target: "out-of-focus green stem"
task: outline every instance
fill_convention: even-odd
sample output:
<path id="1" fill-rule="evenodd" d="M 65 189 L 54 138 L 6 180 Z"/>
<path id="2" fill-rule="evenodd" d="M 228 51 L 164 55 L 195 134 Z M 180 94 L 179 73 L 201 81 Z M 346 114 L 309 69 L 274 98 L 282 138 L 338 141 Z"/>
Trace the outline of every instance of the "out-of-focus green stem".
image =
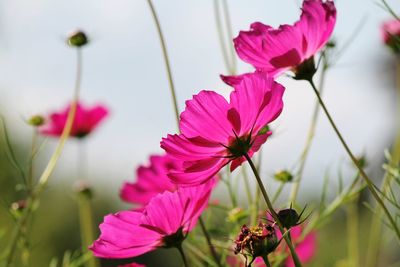
<path id="1" fill-rule="evenodd" d="M 275 211 L 266 191 L 260 176 L 259 175 L 255 165 L 254 164 L 248 154 L 244 154 L 244 156 L 248 162 L 253 172 L 258 184 L 265 201 L 272 216 L 276 222 L 281 232 L 281 233 L 285 233 L 283 226 L 280 220 L 279 219 L 278 215 Z M 283 235 L 283 237 L 286 242 L 291 253 L 292 258 L 294 263 L 296 267 L 301 267 L 302 265 L 299 259 L 294 247 L 290 238 L 290 232 L 289 235 Z"/>
<path id="2" fill-rule="evenodd" d="M 372 219 L 371 227 L 368 244 L 367 254 L 366 267 L 372 267 L 376 266 L 381 241 L 382 219 L 381 221 L 382 209 L 377 205 L 374 215 Z M 400 158 L 400 127 L 398 119 L 400 115 L 400 57 L 397 58 L 396 78 L 397 98 L 396 96 L 397 108 L 396 115 L 394 116 L 395 120 L 396 130 L 396 137 L 394 145 L 392 149 L 392 162 L 389 164 L 392 166 L 396 166 L 396 164 L 399 164 Z M 380 187 L 382 192 L 386 195 L 390 189 L 392 180 L 390 175 L 387 171 Z"/>
<path id="3" fill-rule="evenodd" d="M 58 143 L 55 150 L 52 155 L 46 167 L 40 177 L 38 183 L 27 200 L 27 205 L 18 221 L 17 222 L 13 232 L 6 261 L 6 267 L 10 266 L 14 256 L 16 250 L 16 246 L 20 236 L 22 226 L 25 225 L 30 215 L 33 211 L 35 205 L 39 199 L 42 192 L 46 186 L 51 175 L 55 168 L 57 162 L 60 156 L 62 151 L 71 131 L 73 122 L 74 120 L 80 91 L 82 60 L 80 47 L 77 50 L 77 72 L 74 93 L 70 108 L 64 128 Z"/>
<path id="4" fill-rule="evenodd" d="M 353 154 L 337 127 L 325 105 L 325 104 L 320 95 L 318 90 L 315 85 L 311 78 L 309 82 L 315 94 L 318 99 L 321 106 L 325 113 L 327 118 L 344 148 L 350 158 L 359 171 L 361 176 L 365 181 L 370 191 L 377 202 L 380 205 L 394 230 L 398 239 L 400 240 L 400 232 L 399 228 L 386 206 L 384 202 L 377 193 L 373 183 L 365 172 L 356 158 Z"/>
<path id="5" fill-rule="evenodd" d="M 262 257 L 264 262 L 267 267 L 271 267 L 271 265 L 268 259 L 268 256 L 264 254 Z"/>
<path id="6" fill-rule="evenodd" d="M 92 204 L 91 192 L 82 191 L 77 193 L 79 212 L 80 228 L 80 232 L 82 245 L 82 249 L 83 253 L 88 252 L 88 247 L 92 244 L 95 239 L 94 232 L 94 228 Z M 100 265 L 98 261 L 92 254 L 87 261 L 86 266 L 91 267 L 96 267 Z"/>
<path id="7" fill-rule="evenodd" d="M 172 98 L 175 115 L 177 122 L 177 126 L 179 130 L 179 110 L 176 93 L 172 75 L 172 72 L 168 55 L 165 41 L 159 20 L 155 9 L 153 4 L 151 0 L 147 0 L 148 5 L 151 11 L 152 17 L 157 29 L 157 31 L 159 38 L 165 65 L 167 73 L 167 76 L 169 84 L 170 93 Z"/>
<path id="8" fill-rule="evenodd" d="M 359 245 L 358 241 L 359 235 L 359 215 L 357 207 L 357 203 L 358 197 L 355 198 L 348 206 L 346 212 L 347 210 L 347 220 L 348 242 L 348 255 L 350 263 L 350 267 L 358 267 L 360 266 L 359 261 Z"/>
<path id="9" fill-rule="evenodd" d="M 182 260 L 184 264 L 184 267 L 189 267 L 189 265 L 186 257 L 185 254 L 181 245 L 180 245 L 176 247 L 178 250 L 181 256 Z"/>
<path id="10" fill-rule="evenodd" d="M 304 170 L 309 153 L 315 133 L 316 129 L 317 122 L 320 109 L 320 106 L 317 99 L 315 104 L 314 109 L 307 136 L 306 142 L 300 157 L 300 165 L 295 179 L 292 184 L 291 191 L 289 199 L 289 205 L 297 203 L 296 201 L 299 189 L 300 183 L 302 179 Z M 319 86 L 320 94 L 322 94 L 324 88 L 326 72 L 327 72 L 329 66 L 326 61 L 325 55 L 322 55 L 322 67 Z"/>

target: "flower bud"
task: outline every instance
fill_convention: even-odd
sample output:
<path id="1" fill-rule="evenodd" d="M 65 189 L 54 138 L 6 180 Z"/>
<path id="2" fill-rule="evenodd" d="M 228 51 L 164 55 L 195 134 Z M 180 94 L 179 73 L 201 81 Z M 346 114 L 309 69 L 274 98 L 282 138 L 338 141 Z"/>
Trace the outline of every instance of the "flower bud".
<path id="1" fill-rule="evenodd" d="M 280 170 L 274 174 L 274 179 L 281 182 L 285 183 L 290 182 L 293 180 L 293 176 L 292 173 L 287 170 Z"/>
<path id="2" fill-rule="evenodd" d="M 295 210 L 291 208 L 287 209 L 279 210 L 278 215 L 279 220 L 284 228 L 289 229 L 294 226 L 296 226 L 300 218 L 300 217 L 296 211 L 297 210 Z"/>
<path id="3" fill-rule="evenodd" d="M 83 31 L 77 30 L 68 35 L 67 41 L 68 45 L 72 46 L 73 47 L 81 47 L 87 44 L 88 43 L 88 39 L 86 35 Z"/>
<path id="4" fill-rule="evenodd" d="M 37 115 L 35 115 L 30 118 L 29 118 L 27 122 L 28 124 L 33 126 L 36 127 L 43 125 L 45 122 L 45 120 L 43 116 Z"/>
<path id="5" fill-rule="evenodd" d="M 11 210 L 13 211 L 20 212 L 24 209 L 26 208 L 26 200 L 18 200 L 20 201 L 13 202 L 11 205 Z"/>
<path id="6" fill-rule="evenodd" d="M 75 182 L 73 186 L 73 190 L 77 193 L 88 198 L 92 198 L 93 194 L 92 190 L 90 186 L 87 181 L 81 180 L 79 180 Z"/>

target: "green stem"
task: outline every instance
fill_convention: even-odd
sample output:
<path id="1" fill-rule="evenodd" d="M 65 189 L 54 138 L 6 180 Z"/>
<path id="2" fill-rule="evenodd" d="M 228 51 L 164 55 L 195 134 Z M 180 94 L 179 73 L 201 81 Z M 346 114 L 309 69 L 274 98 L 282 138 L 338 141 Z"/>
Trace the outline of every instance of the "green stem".
<path id="1" fill-rule="evenodd" d="M 266 266 L 269 267 L 271 267 L 271 265 L 268 259 L 268 255 L 263 255 L 262 257 Z"/>
<path id="2" fill-rule="evenodd" d="M 253 201 L 252 197 L 252 193 L 251 191 L 249 182 L 248 177 L 245 166 L 241 166 L 243 167 L 241 168 L 244 179 L 244 181 L 245 189 L 248 201 L 249 208 L 250 206 L 251 208 Z"/>
<path id="3" fill-rule="evenodd" d="M 282 234 L 284 234 L 284 229 L 282 224 L 279 219 L 278 215 L 275 211 L 266 191 L 262 181 L 254 164 L 248 154 L 246 153 L 244 156 L 248 162 L 254 174 L 257 181 L 262 194 L 270 212 L 272 216 L 278 225 L 279 228 Z M 288 235 L 284 235 L 283 237 L 287 244 L 291 253 L 292 258 L 296 267 L 301 267 L 302 265 L 300 261 L 292 243 Z"/>
<path id="4" fill-rule="evenodd" d="M 38 131 L 37 127 L 34 127 L 33 130 L 32 137 L 31 150 L 29 162 L 28 175 L 28 183 L 27 187 L 28 191 L 28 195 L 29 193 L 30 195 L 33 189 L 34 183 L 33 179 L 34 175 L 34 155 L 35 155 L 37 139 L 38 135 Z"/>
<path id="5" fill-rule="evenodd" d="M 93 212 L 92 207 L 90 192 L 82 192 L 78 192 L 78 204 L 79 210 L 80 230 L 83 254 L 88 251 L 88 247 L 92 244 L 95 239 L 94 232 Z M 98 260 L 91 254 L 88 260 L 86 265 L 89 267 L 95 267 L 99 266 Z"/>
<path id="6" fill-rule="evenodd" d="M 285 185 L 285 183 L 283 182 L 281 182 L 277 190 L 273 196 L 272 199 L 272 203 L 274 204 L 280 195 Z"/>
<path id="7" fill-rule="evenodd" d="M 219 40 L 220 46 L 222 53 L 224 63 L 228 73 L 232 75 L 234 71 L 231 66 L 231 65 L 228 53 L 226 49 L 226 45 L 224 35 L 222 22 L 220 14 L 220 9 L 219 5 L 218 0 L 214 0 L 214 13 L 217 29 Z"/>
<path id="8" fill-rule="evenodd" d="M 367 254 L 366 267 L 372 267 L 376 265 L 377 260 L 380 246 L 381 238 L 381 231 L 382 223 L 380 217 L 382 210 L 377 207 L 376 208 L 375 214 L 372 219 L 371 227 L 368 244 Z M 400 132 L 399 121 L 396 119 L 396 123 L 397 134 L 396 139 L 394 145 L 392 149 L 392 161 L 389 165 L 395 166 L 399 163 L 400 157 Z M 396 117 L 397 119 L 400 114 L 400 58 L 397 58 L 396 89 L 397 87 L 397 106 L 398 108 Z M 386 195 L 389 190 L 391 186 L 392 179 L 390 174 L 387 171 L 380 187 L 383 192 Z"/>
<path id="9" fill-rule="evenodd" d="M 177 248 L 182 258 L 182 262 L 183 261 L 185 267 L 189 267 L 189 264 L 188 263 L 185 255 L 181 245 L 179 245 L 175 248 Z"/>
<path id="10" fill-rule="evenodd" d="M 161 27 L 156 11 L 153 4 L 151 0 L 147 0 L 148 5 L 151 11 L 152 17 L 156 26 L 162 50 L 162 52 L 166 69 L 167 73 L 168 83 L 169 81 L 169 87 L 173 103 L 174 110 L 178 128 L 179 130 L 179 110 L 177 100 L 174 83 L 173 81 L 172 72 L 168 55 L 166 45 Z"/>
<path id="11" fill-rule="evenodd" d="M 324 103 L 315 85 L 311 78 L 309 82 L 312 88 L 317 97 L 319 102 L 325 113 L 331 125 L 348 155 L 351 159 L 359 171 L 361 175 L 365 181 L 370 191 L 375 199 L 381 207 L 386 215 L 396 234 L 398 239 L 400 240 L 400 231 L 395 221 L 391 215 L 385 204 L 382 200 L 377 193 L 371 180 L 364 171 L 360 165 L 358 161 L 351 151 L 341 134 L 333 120 Z"/>
<path id="12" fill-rule="evenodd" d="M 300 157 L 300 164 L 296 179 L 293 181 L 290 195 L 289 200 L 289 205 L 294 203 L 295 205 L 299 189 L 300 183 L 302 179 L 304 170 L 309 153 L 313 140 L 315 135 L 317 122 L 320 109 L 320 104 L 316 101 L 313 112 L 307 136 L 306 142 Z M 319 88 L 320 88 L 320 93 L 322 94 L 324 86 L 325 79 L 325 75 L 328 68 L 324 55 L 322 59 L 323 61 L 323 67 L 321 73 Z"/>
<path id="13" fill-rule="evenodd" d="M 71 131 L 72 127 L 73 121 L 75 117 L 76 110 L 79 97 L 81 77 L 81 68 L 82 62 L 80 47 L 77 50 L 77 71 L 76 80 L 73 98 L 64 128 L 56 148 L 51 157 L 46 167 L 40 177 L 38 183 L 27 200 L 27 206 L 18 221 L 15 227 L 10 243 L 10 247 L 6 261 L 6 267 L 10 266 L 11 263 L 16 250 L 16 246 L 20 236 L 22 226 L 25 225 L 31 213 L 34 209 L 35 205 L 39 199 L 42 192 L 46 186 L 51 175 L 55 168 L 57 162 L 60 156 L 62 151 Z"/>
<path id="14" fill-rule="evenodd" d="M 208 245 L 210 252 L 214 259 L 214 260 L 219 267 L 223 267 L 222 266 L 220 262 L 220 259 L 216 251 L 215 250 L 210 237 L 208 233 L 203 220 L 202 217 L 199 217 L 199 223 L 201 227 L 202 231 Z"/>
<path id="15" fill-rule="evenodd" d="M 348 243 L 348 256 L 351 263 L 350 266 L 354 267 L 358 267 L 360 266 L 359 261 L 359 253 L 358 234 L 359 226 L 358 219 L 359 213 L 358 215 L 357 205 L 358 197 L 350 203 L 347 208 L 347 220 L 348 238 L 349 242 Z"/>

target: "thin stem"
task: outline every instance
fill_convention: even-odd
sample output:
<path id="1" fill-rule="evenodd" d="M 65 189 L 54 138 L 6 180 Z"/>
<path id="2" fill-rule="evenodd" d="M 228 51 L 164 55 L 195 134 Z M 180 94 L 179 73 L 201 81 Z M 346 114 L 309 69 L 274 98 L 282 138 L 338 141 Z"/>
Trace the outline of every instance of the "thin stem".
<path id="1" fill-rule="evenodd" d="M 317 99 L 315 104 L 314 109 L 307 136 L 306 142 L 300 157 L 300 165 L 297 173 L 296 178 L 293 182 L 289 199 L 289 204 L 295 204 L 297 197 L 304 170 L 309 153 L 313 140 L 315 135 L 317 122 L 320 109 L 320 106 Z M 324 86 L 325 79 L 325 75 L 328 68 L 325 57 L 323 56 L 322 60 L 324 60 L 322 69 L 321 74 L 319 87 L 320 89 L 320 94 L 322 94 Z"/>
<path id="2" fill-rule="evenodd" d="M 278 188 L 272 198 L 272 203 L 274 204 L 280 195 L 285 185 L 285 183 L 283 182 L 281 182 Z"/>
<path id="3" fill-rule="evenodd" d="M 236 72 L 236 54 L 234 50 L 234 48 L 232 44 L 233 36 L 232 32 L 231 21 L 230 17 L 228 4 L 227 0 L 222 0 L 223 10 L 224 11 L 225 23 L 227 35 L 229 45 L 228 45 L 230 53 L 230 57 L 231 69 L 232 74 L 235 74 Z"/>
<path id="4" fill-rule="evenodd" d="M 181 245 L 179 245 L 175 247 L 178 249 L 178 250 L 182 258 L 182 260 L 184 264 L 185 267 L 189 267 L 189 264 L 188 263 L 185 255 Z"/>
<path id="5" fill-rule="evenodd" d="M 348 205 L 347 210 L 347 220 L 348 238 L 349 242 L 348 243 L 348 256 L 351 263 L 350 267 L 351 266 L 356 267 L 360 266 L 359 261 L 359 251 L 358 236 L 359 222 L 358 218 L 359 216 L 357 208 L 357 204 L 358 198 L 357 196 L 355 200 L 354 200 Z"/>
<path id="6" fill-rule="evenodd" d="M 86 192 L 78 192 L 78 204 L 79 210 L 80 230 L 82 249 L 83 253 L 87 252 L 89 247 L 93 242 L 95 240 L 94 231 L 93 213 L 90 193 Z M 92 254 L 88 260 L 86 266 L 89 267 L 96 267 L 100 265 L 98 261 Z"/>
<path id="7" fill-rule="evenodd" d="M 222 267 L 221 262 L 220 264 L 220 259 L 217 253 L 214 248 L 213 243 L 212 245 L 211 239 L 208 233 L 203 220 L 202 217 L 199 217 L 199 223 L 201 227 L 202 231 L 208 245 L 210 252 L 212 255 L 215 261 L 219 267 Z"/>
<path id="8" fill-rule="evenodd" d="M 244 156 L 248 162 L 254 174 L 257 181 L 262 194 L 270 212 L 276 223 L 277 223 L 280 230 L 282 234 L 284 234 L 284 229 L 282 224 L 279 219 L 278 215 L 275 211 L 269 198 L 262 181 L 254 164 L 248 154 L 246 153 Z M 296 267 L 301 267 L 302 265 L 300 261 L 292 243 L 288 235 L 283 235 L 283 236 L 288 246 L 291 253 L 292 258 Z"/>
<path id="9" fill-rule="evenodd" d="M 31 151 L 29 160 L 28 175 L 28 183 L 27 187 L 28 191 L 28 194 L 31 194 L 34 184 L 33 178 L 34 176 L 34 158 L 36 149 L 36 145 L 38 136 L 38 131 L 37 127 L 34 127 L 33 129 L 31 147 Z"/>
<path id="10" fill-rule="evenodd" d="M 11 263 L 16 250 L 16 246 L 20 236 L 22 227 L 27 221 L 31 213 L 34 209 L 33 207 L 37 202 L 40 197 L 42 191 L 44 190 L 60 156 L 62 151 L 71 131 L 72 127 L 73 121 L 75 117 L 76 110 L 79 97 L 81 77 L 82 61 L 81 51 L 79 47 L 77 50 L 77 70 L 75 86 L 73 98 L 64 128 L 56 148 L 51 157 L 47 165 L 39 179 L 38 183 L 27 200 L 27 206 L 18 221 L 16 225 L 11 239 L 9 252 L 6 261 L 6 267 L 10 266 Z"/>
<path id="11" fill-rule="evenodd" d="M 220 46 L 222 53 L 223 59 L 225 66 L 225 67 L 229 73 L 230 74 L 234 74 L 233 71 L 234 71 L 231 67 L 231 66 L 228 53 L 226 49 L 226 45 L 224 36 L 223 27 L 220 14 L 220 9 L 219 5 L 218 0 L 214 0 L 214 12 L 217 29 L 219 40 Z"/>
<path id="12" fill-rule="evenodd" d="M 156 26 L 159 38 L 165 65 L 167 73 L 168 83 L 169 81 L 169 87 L 173 103 L 174 110 L 178 128 L 179 130 L 179 108 L 178 106 L 176 93 L 171 70 L 170 63 L 167 51 L 166 45 L 161 27 L 156 11 L 153 4 L 151 0 L 147 0 L 148 5 L 151 11 L 152 17 Z"/>
<path id="13" fill-rule="evenodd" d="M 267 267 L 271 267 L 271 264 L 268 259 L 268 255 L 263 255 L 262 257 L 264 262 Z"/>
<path id="14" fill-rule="evenodd" d="M 381 240 L 381 231 L 382 223 L 380 217 L 382 210 L 377 207 L 376 208 L 375 214 L 372 219 L 371 227 L 368 244 L 367 256 L 366 267 L 371 267 L 375 266 L 378 257 L 380 244 Z M 397 71 L 396 76 L 397 97 L 396 98 L 398 110 L 396 111 L 397 115 L 394 117 L 397 131 L 397 135 L 392 150 L 392 161 L 390 164 L 394 166 L 399 163 L 400 157 L 400 134 L 398 117 L 400 114 L 400 58 L 397 58 L 396 66 Z M 391 186 L 392 179 L 390 173 L 386 172 L 381 185 L 381 189 L 384 193 L 386 195 L 389 190 Z"/>
<path id="15" fill-rule="evenodd" d="M 245 189 L 248 201 L 249 208 L 251 206 L 253 202 L 252 195 L 248 178 L 245 166 L 244 166 L 241 168 L 244 179 L 244 181 Z"/>
<path id="16" fill-rule="evenodd" d="M 324 111 L 331 125 L 348 155 L 351 159 L 359 171 L 361 175 L 365 181 L 369 189 L 373 196 L 381 207 L 389 220 L 389 221 L 397 235 L 398 239 L 400 239 L 400 231 L 396 223 L 383 201 L 377 193 L 371 180 L 364 171 L 360 165 L 358 161 L 351 151 L 341 134 L 333 120 L 324 103 L 315 85 L 310 78 L 309 82 L 312 88 L 318 99 L 320 104 Z"/>

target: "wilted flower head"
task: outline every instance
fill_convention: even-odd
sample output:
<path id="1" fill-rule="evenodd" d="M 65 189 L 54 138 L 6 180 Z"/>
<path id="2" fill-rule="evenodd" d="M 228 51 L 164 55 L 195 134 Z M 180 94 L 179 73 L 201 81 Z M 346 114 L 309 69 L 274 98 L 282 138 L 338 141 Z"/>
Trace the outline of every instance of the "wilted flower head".
<path id="1" fill-rule="evenodd" d="M 104 222 L 100 226 L 101 234 L 98 240 L 96 240 L 90 248 L 96 257 L 113 258 L 123 258 L 134 257 L 143 254 L 161 247 L 173 247 L 180 246 L 185 237 L 194 227 L 200 215 L 207 205 L 212 190 L 215 184 L 215 180 L 211 179 L 210 181 L 202 185 L 195 187 L 180 188 L 174 192 L 167 191 L 154 197 L 145 208 L 142 212 L 134 211 L 124 211 L 114 214 L 108 215 L 104 218 Z"/>
<path id="2" fill-rule="evenodd" d="M 170 169 L 177 167 L 177 161 L 174 161 L 170 156 L 166 155 L 152 155 L 150 158 L 150 164 L 147 166 L 141 166 L 137 169 L 136 173 L 137 179 L 135 183 L 130 183 L 126 182 L 121 189 L 120 194 L 121 197 L 124 201 L 135 204 L 146 205 L 150 200 L 154 196 L 165 191 L 174 191 L 177 189 L 177 185 L 171 182 L 167 175 Z"/>
<path id="3" fill-rule="evenodd" d="M 108 108 L 103 105 L 96 105 L 92 107 L 86 107 L 80 101 L 77 105 L 75 116 L 71 129 L 70 136 L 80 138 L 84 137 L 91 133 L 108 114 L 109 113 Z M 40 128 L 40 133 L 44 135 L 55 136 L 61 136 L 66 123 L 71 104 L 69 104 L 63 111 L 50 114 L 46 124 Z"/>
<path id="4" fill-rule="evenodd" d="M 273 226 L 269 224 L 262 223 L 260 222 L 257 226 L 248 228 L 246 225 L 242 225 L 240 233 L 235 241 L 234 254 L 240 254 L 244 255 L 247 259 L 248 255 L 250 258 L 250 262 L 254 261 L 258 257 L 263 255 L 267 255 L 273 251 L 274 251 L 278 244 L 278 240 Z"/>
<path id="5" fill-rule="evenodd" d="M 236 84 L 230 96 L 229 104 L 224 97 L 212 91 L 202 91 L 191 100 L 186 101 L 186 110 L 181 114 L 180 123 L 181 135 L 170 135 L 162 140 L 161 147 L 172 157 L 182 162 L 179 169 L 173 169 L 168 175 L 173 181 L 182 185 L 194 185 L 203 183 L 215 175 L 222 167 L 231 162 L 231 171 L 245 161 L 246 154 L 250 157 L 258 150 L 271 134 L 267 129 L 267 125 L 278 117 L 282 110 L 283 106 L 282 96 L 285 88 L 266 74 L 262 73 L 246 74 L 240 83 Z"/>
<path id="6" fill-rule="evenodd" d="M 272 75 L 278 75 L 288 70 L 293 70 L 296 74 L 299 67 L 302 63 L 310 61 L 310 65 L 313 57 L 328 41 L 332 33 L 336 20 L 336 10 L 333 1 L 329 0 L 325 1 L 319 0 L 304 0 L 300 20 L 293 25 L 281 25 L 277 30 L 260 22 L 251 23 L 250 31 L 241 31 L 238 37 L 234 38 L 234 45 L 239 57 L 244 61 L 252 65 L 259 71 L 270 73 Z M 234 78 L 228 78 L 225 80 L 229 83 L 235 82 Z"/>
<path id="7" fill-rule="evenodd" d="M 382 38 L 385 44 L 389 46 L 395 53 L 400 53 L 400 20 L 396 19 L 392 19 L 392 20 L 386 22 L 382 24 L 381 30 L 382 34 Z"/>

